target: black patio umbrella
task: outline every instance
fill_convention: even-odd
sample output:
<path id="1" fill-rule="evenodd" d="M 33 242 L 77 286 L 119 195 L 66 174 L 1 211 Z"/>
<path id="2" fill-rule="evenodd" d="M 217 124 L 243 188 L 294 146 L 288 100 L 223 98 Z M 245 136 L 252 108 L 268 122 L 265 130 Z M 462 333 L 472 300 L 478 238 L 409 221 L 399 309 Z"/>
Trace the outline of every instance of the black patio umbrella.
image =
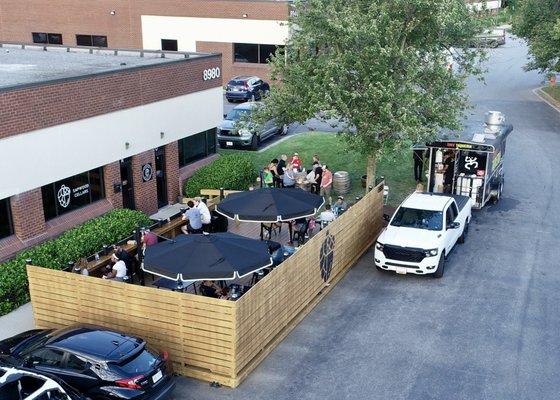
<path id="1" fill-rule="evenodd" d="M 315 214 L 324 202 L 323 197 L 308 192 L 298 188 L 285 189 L 277 188 L 262 188 L 260 189 L 230 194 L 217 206 L 216 211 L 221 214 L 229 218 L 241 221 L 253 222 L 270 223 L 285 221 L 311 216 Z"/>
<path id="2" fill-rule="evenodd" d="M 143 271 L 173 280 L 228 280 L 242 277 L 272 265 L 272 260 L 266 243 L 234 234 L 227 233 L 181 235 L 172 240 L 165 241 L 146 248 L 144 258 Z"/>

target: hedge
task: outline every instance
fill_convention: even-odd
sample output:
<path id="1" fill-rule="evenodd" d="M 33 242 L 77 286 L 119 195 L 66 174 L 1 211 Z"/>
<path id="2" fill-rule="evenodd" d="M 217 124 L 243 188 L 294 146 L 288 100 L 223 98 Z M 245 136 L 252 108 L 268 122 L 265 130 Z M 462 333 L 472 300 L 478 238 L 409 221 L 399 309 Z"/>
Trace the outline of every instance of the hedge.
<path id="1" fill-rule="evenodd" d="M 144 227 L 150 224 L 150 219 L 142 212 L 125 209 L 116 209 L 102 216 L 95 218 L 75 227 L 56 238 L 19 253 L 15 258 L 0 265 L 0 316 L 4 315 L 29 301 L 28 281 L 25 267 L 27 259 L 31 259 L 34 265 L 54 269 L 62 269 L 71 261 L 75 261 L 82 257 L 86 257 L 100 250 L 103 245 L 113 244 L 130 235 L 138 223 Z"/>
<path id="2" fill-rule="evenodd" d="M 249 186 L 255 183 L 258 172 L 253 163 L 247 156 L 241 155 L 231 154 L 222 156 L 208 165 L 196 171 L 193 176 L 186 181 L 183 188 L 184 196 L 191 197 L 200 196 L 200 189 L 218 189 L 223 188 L 229 190 L 247 190 Z"/>

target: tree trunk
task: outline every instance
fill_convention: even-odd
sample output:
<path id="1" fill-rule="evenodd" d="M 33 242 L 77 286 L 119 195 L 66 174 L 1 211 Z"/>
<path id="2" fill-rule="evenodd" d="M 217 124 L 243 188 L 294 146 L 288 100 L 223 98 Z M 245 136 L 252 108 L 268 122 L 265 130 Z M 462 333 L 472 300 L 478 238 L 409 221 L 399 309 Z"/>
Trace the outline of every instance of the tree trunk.
<path id="1" fill-rule="evenodd" d="M 374 155 L 369 155 L 367 161 L 367 165 L 366 172 L 367 176 L 366 183 L 366 193 L 369 192 L 369 188 L 371 187 L 375 187 L 376 164 L 376 156 Z"/>

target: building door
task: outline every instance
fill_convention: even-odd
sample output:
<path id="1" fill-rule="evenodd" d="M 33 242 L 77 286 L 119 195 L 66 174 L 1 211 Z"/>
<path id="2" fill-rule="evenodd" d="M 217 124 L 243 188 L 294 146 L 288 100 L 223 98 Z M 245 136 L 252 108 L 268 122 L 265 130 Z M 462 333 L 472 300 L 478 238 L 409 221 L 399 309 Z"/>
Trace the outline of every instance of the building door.
<path id="1" fill-rule="evenodd" d="M 132 163 L 132 159 L 133 158 L 129 157 L 120 161 L 120 169 L 122 189 L 123 204 L 123 208 L 134 210 L 135 208 L 134 193 L 133 176 Z"/>
<path id="2" fill-rule="evenodd" d="M 168 205 L 167 192 L 167 186 L 165 168 L 165 147 L 160 147 L 155 149 L 156 169 L 157 195 L 158 205 L 158 209 Z"/>

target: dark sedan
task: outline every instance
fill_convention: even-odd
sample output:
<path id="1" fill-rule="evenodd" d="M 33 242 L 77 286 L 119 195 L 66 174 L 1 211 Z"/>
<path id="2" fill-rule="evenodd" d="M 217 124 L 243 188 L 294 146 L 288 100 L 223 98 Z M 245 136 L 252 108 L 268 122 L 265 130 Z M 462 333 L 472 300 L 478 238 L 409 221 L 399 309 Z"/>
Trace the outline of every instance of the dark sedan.
<path id="1" fill-rule="evenodd" d="M 168 356 L 166 352 L 158 352 L 150 348 L 144 340 L 100 327 L 88 325 L 77 325 L 58 330 L 35 330 L 26 332 L 0 342 L 0 358 L 6 363 L 16 366 L 23 366 L 36 371 L 54 375 L 93 399 L 122 399 L 161 400 L 173 391 L 175 384 L 167 365 Z"/>
<path id="2" fill-rule="evenodd" d="M 253 100 L 251 101 L 261 100 L 263 96 L 270 90 L 269 84 L 265 82 L 260 78 L 256 76 L 238 76 L 231 79 L 226 86 L 226 98 L 228 102 L 239 101 L 246 101 Z"/>

